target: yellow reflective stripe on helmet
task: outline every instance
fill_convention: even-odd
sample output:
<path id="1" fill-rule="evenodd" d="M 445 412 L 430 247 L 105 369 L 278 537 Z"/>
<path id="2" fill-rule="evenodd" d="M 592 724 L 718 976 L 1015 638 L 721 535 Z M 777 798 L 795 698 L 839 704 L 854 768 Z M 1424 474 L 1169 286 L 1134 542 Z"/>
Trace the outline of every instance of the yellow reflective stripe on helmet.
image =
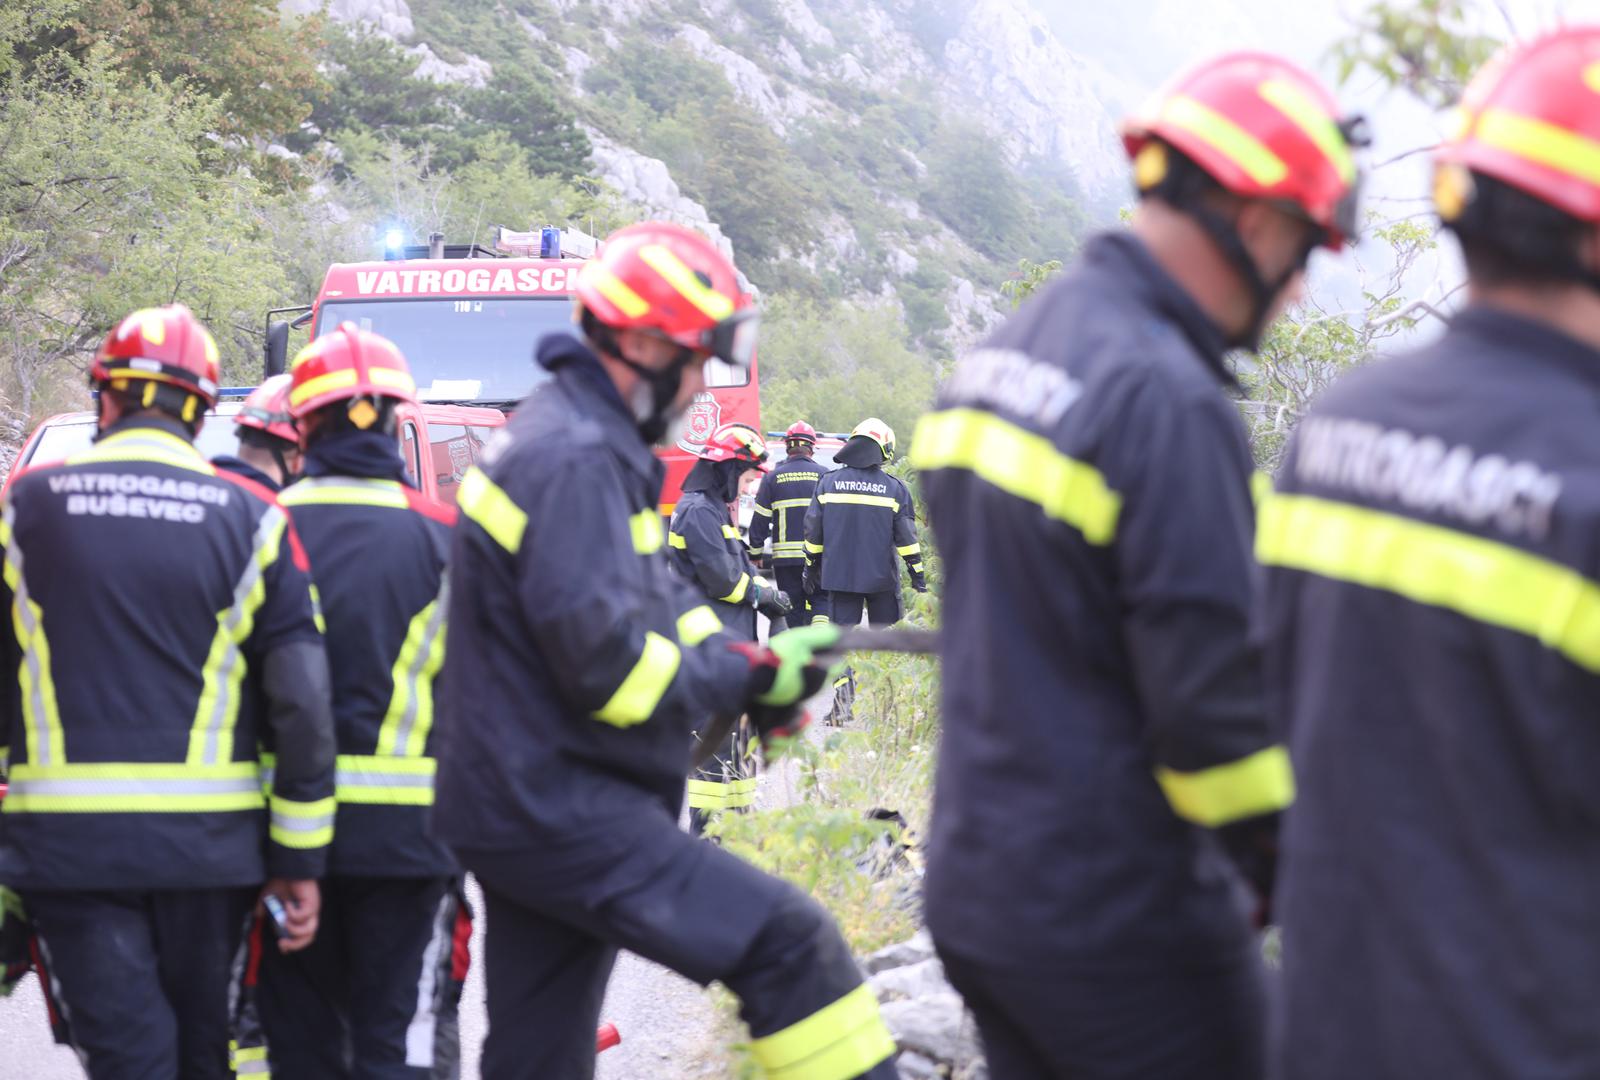
<path id="1" fill-rule="evenodd" d="M 391 699 L 380 727 L 375 749 L 376 755 L 414 757 L 423 754 L 434 716 L 433 684 L 445 656 L 446 613 L 449 601 L 448 578 L 444 578 L 435 600 L 431 601 L 410 620 L 406 634 L 391 670 Z"/>
<path id="2" fill-rule="evenodd" d="M 1260 562 L 1380 590 L 1531 637 L 1589 671 L 1600 672 L 1600 584 L 1570 568 L 1506 544 L 1387 513 L 1305 495 L 1275 494 L 1261 503 L 1255 551 Z"/>
<path id="3" fill-rule="evenodd" d="M 281 505 L 292 507 L 311 505 L 354 505 L 401 509 L 407 509 L 410 505 L 398 481 L 363 478 L 324 478 L 301 479 L 283 491 L 277 499 Z"/>
<path id="4" fill-rule="evenodd" d="M 504 549 L 514 555 L 520 548 L 528 521 L 527 513 L 519 508 L 507 493 L 497 485 L 479 467 L 473 466 L 464 476 L 457 493 L 457 507 L 462 514 L 481 528 Z"/>
<path id="5" fill-rule="evenodd" d="M 632 516 L 629 520 L 630 529 L 634 550 L 640 554 L 652 554 L 661 549 L 665 536 L 665 532 L 660 515 L 652 508 L 647 508 Z"/>
<path id="6" fill-rule="evenodd" d="M 1120 494 L 1110 489 L 1100 471 L 1063 453 L 1048 439 L 984 411 L 960 408 L 928 414 L 918 424 L 911 455 L 912 463 L 921 470 L 953 468 L 965 470 L 1005 492 L 1038 506 L 1047 516 L 1077 528 L 1089 543 L 1104 547 L 1114 539 L 1122 501 Z"/>
<path id="7" fill-rule="evenodd" d="M 10 790 L 0 807 L 2 813 L 192 813 L 260 810 L 266 803 L 259 781 L 257 765 L 254 761 L 205 766 L 174 763 L 95 763 L 42 765 L 30 762 L 13 765 L 9 775 Z"/>
<path id="8" fill-rule="evenodd" d="M 719 601 L 734 604 L 742 602 L 747 594 L 751 580 L 749 574 L 742 572 L 734 588 L 725 596 L 717 598 Z"/>
<path id="9" fill-rule="evenodd" d="M 686 550 L 687 546 L 686 538 L 682 534 L 675 532 L 668 533 L 667 542 L 669 547 L 678 550 Z"/>
<path id="10" fill-rule="evenodd" d="M 700 605 L 679 616 L 676 626 L 677 637 L 681 643 L 692 647 L 700 644 L 723 629 L 723 624 L 709 605 Z"/>
<path id="11" fill-rule="evenodd" d="M 217 626 L 201 674 L 201 691 L 192 723 L 186 760 L 192 764 L 213 765 L 229 760 L 233 753 L 233 739 L 240 702 L 240 690 L 247 668 L 241 649 L 253 629 L 255 614 L 266 598 L 265 573 L 279 556 L 282 539 L 287 529 L 287 518 L 280 506 L 269 506 L 256 526 L 251 555 L 234 587 L 232 605 L 217 616 Z"/>
<path id="12" fill-rule="evenodd" d="M 1195 771 L 1182 772 L 1163 767 L 1156 770 L 1156 777 L 1174 812 L 1184 819 L 1208 828 L 1216 828 L 1239 820 L 1285 809 L 1292 803 L 1295 791 L 1292 769 L 1286 748 L 1274 745 L 1237 760 Z"/>
<path id="13" fill-rule="evenodd" d="M 909 559 L 915 556 L 920 555 L 921 551 L 920 543 L 912 543 L 912 544 L 896 547 L 896 551 L 902 558 Z"/>
<path id="14" fill-rule="evenodd" d="M 14 535 L 15 507 L 8 502 L 0 519 L 0 541 L 5 547 L 4 578 L 13 595 L 12 626 L 20 651 L 18 674 L 25 745 L 29 761 L 37 765 L 58 765 L 65 762 L 64 736 L 53 677 L 51 649 L 45 633 L 42 607 L 32 598 L 26 575 L 24 554 Z"/>
<path id="15" fill-rule="evenodd" d="M 359 379 L 358 373 L 353 367 L 324 373 L 294 387 L 290 394 L 290 403 L 297 406 L 313 397 L 330 391 L 355 386 Z"/>
<path id="16" fill-rule="evenodd" d="M 827 492 L 817 495 L 817 501 L 821 504 L 848 504 L 861 505 L 885 508 L 897 511 L 901 508 L 899 501 L 893 497 L 834 492 Z"/>
<path id="17" fill-rule="evenodd" d="M 646 633 L 644 645 L 638 660 L 608 701 L 594 713 L 595 718 L 618 727 L 628 727 L 647 721 L 656 710 L 677 672 L 681 662 L 681 653 L 678 645 L 653 631 Z"/>
<path id="18" fill-rule="evenodd" d="M 1354 180 L 1356 172 L 1354 159 L 1347 142 L 1337 123 L 1315 99 L 1294 82 L 1283 79 L 1269 79 L 1261 84 L 1258 91 L 1263 98 L 1294 122 L 1331 162 L 1346 185 Z"/>
<path id="19" fill-rule="evenodd" d="M 269 802 L 269 840 L 284 847 L 302 850 L 324 847 L 333 842 L 336 802 L 333 796 L 311 801 L 297 801 L 273 794 Z"/>
<path id="20" fill-rule="evenodd" d="M 1592 184 L 1600 184 L 1600 143 L 1577 133 L 1542 120 L 1516 114 L 1501 108 L 1490 108 L 1477 118 L 1474 135 L 1478 141 Z"/>
<path id="21" fill-rule="evenodd" d="M 880 1017 L 876 998 L 867 986 L 861 985 L 826 1007 L 776 1033 L 753 1041 L 750 1049 L 770 1080 L 846 1080 L 861 1075 L 896 1052 L 896 1044 Z"/>
<path id="22" fill-rule="evenodd" d="M 434 800 L 434 782 L 437 766 L 436 760 L 430 757 L 402 757 L 371 755 L 337 755 L 335 776 L 336 798 L 339 804 L 430 806 Z"/>
<path id="23" fill-rule="evenodd" d="M 1264 187 L 1272 187 L 1287 177 L 1289 170 L 1284 161 L 1258 139 L 1226 117 L 1195 99 L 1177 94 L 1166 101 L 1161 110 L 1161 119 L 1174 127 L 1185 131 L 1204 142 L 1237 165 L 1256 183 Z"/>
<path id="24" fill-rule="evenodd" d="M 630 286 L 599 261 L 592 261 L 584 267 L 582 272 L 602 295 L 622 312 L 624 316 L 631 319 L 638 319 L 650 311 L 650 304 Z"/>
<path id="25" fill-rule="evenodd" d="M 659 244 L 643 245 L 639 251 L 640 258 L 658 274 L 676 291 L 714 322 L 720 322 L 734 313 L 733 300 L 710 288 L 671 250 Z"/>

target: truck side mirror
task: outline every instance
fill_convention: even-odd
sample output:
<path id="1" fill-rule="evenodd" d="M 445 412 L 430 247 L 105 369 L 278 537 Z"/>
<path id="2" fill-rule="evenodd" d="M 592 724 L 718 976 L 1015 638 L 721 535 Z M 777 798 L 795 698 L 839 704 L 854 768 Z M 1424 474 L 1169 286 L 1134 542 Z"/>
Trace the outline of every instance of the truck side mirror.
<path id="1" fill-rule="evenodd" d="M 291 327 L 288 321 L 273 320 L 268 323 L 264 349 L 264 379 L 282 373 L 286 370 L 288 344 Z"/>

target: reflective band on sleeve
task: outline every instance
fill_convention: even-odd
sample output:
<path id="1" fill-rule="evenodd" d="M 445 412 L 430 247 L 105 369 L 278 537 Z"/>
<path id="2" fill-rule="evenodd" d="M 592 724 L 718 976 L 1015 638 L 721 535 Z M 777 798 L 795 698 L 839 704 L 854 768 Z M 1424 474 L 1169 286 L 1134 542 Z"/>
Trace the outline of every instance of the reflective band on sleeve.
<path id="1" fill-rule="evenodd" d="M 629 727 L 648 720 L 659 705 L 677 672 L 681 662 L 681 651 L 675 643 L 654 632 L 647 632 L 639 659 L 608 701 L 593 715 L 598 719 L 618 727 Z"/>
<path id="2" fill-rule="evenodd" d="M 277 500 L 281 505 L 292 507 L 311 505 L 352 505 L 402 509 L 408 509 L 410 505 L 399 482 L 367 478 L 311 478 L 298 481 L 282 492 Z"/>
<path id="3" fill-rule="evenodd" d="M 733 539 L 742 539 L 741 533 L 737 527 L 730 524 L 722 525 L 722 534 L 724 538 Z"/>
<path id="4" fill-rule="evenodd" d="M 747 594 L 751 579 L 748 573 L 741 573 L 740 577 L 733 589 L 726 595 L 717 599 L 723 602 L 734 604 L 742 602 Z"/>
<path id="5" fill-rule="evenodd" d="M 1591 185 L 1600 184 L 1600 143 L 1568 129 L 1537 119 L 1516 114 L 1500 108 L 1490 108 L 1477 119 L 1474 135 L 1479 141 L 1562 173 Z"/>
<path id="6" fill-rule="evenodd" d="M 804 550 L 804 543 L 799 541 L 774 542 L 773 547 L 774 554 L 803 554 Z"/>
<path id="7" fill-rule="evenodd" d="M 255 762 L 238 762 L 215 766 L 137 763 L 89 763 L 48 766 L 23 763 L 13 766 L 9 775 L 10 790 L 0 807 L 2 813 L 203 813 L 259 810 L 266 805 Z"/>
<path id="8" fill-rule="evenodd" d="M 1334 166 L 1342 180 L 1348 185 L 1354 180 L 1356 173 L 1355 162 L 1346 139 L 1340 131 L 1334 118 L 1323 107 L 1301 88 L 1292 82 L 1282 79 L 1271 79 L 1261 84 L 1259 91 L 1262 97 L 1287 116 L 1305 133 Z"/>
<path id="9" fill-rule="evenodd" d="M 1567 567 L 1506 544 L 1394 515 L 1310 496 L 1275 494 L 1260 506 L 1256 547 L 1258 561 L 1383 591 L 1531 637 L 1589 671 L 1600 672 L 1600 584 Z"/>
<path id="10" fill-rule="evenodd" d="M 336 764 L 336 800 L 342 804 L 430 806 L 434 800 L 434 781 L 437 765 L 435 759 L 427 757 L 396 757 L 369 755 L 339 755 Z"/>
<path id="11" fill-rule="evenodd" d="M 896 549 L 897 554 L 906 559 L 909 559 L 920 554 L 921 550 L 920 543 L 914 543 L 903 546 L 898 546 Z"/>
<path id="12" fill-rule="evenodd" d="M 908 568 L 912 573 L 922 574 L 925 570 L 924 564 L 920 560 L 912 563 L 908 563 Z"/>
<path id="13" fill-rule="evenodd" d="M 311 849 L 328 846 L 333 840 L 336 803 L 333 797 L 307 802 L 301 802 L 283 798 L 274 794 L 270 797 L 269 840 L 284 847 L 298 849 Z"/>
<path id="14" fill-rule="evenodd" d="M 811 621 L 811 625 L 826 624 L 831 622 L 830 617 L 826 614 L 819 614 L 814 615 Z"/>
<path id="15" fill-rule="evenodd" d="M 876 997 L 864 984 L 815 1013 L 774 1034 L 754 1039 L 750 1049 L 770 1080 L 846 1080 L 861 1075 L 896 1052 L 896 1044 L 879 1015 Z"/>
<path id="16" fill-rule="evenodd" d="M 678 550 L 686 550 L 686 539 L 683 535 L 673 532 L 668 534 L 667 540 L 669 547 Z"/>
<path id="17" fill-rule="evenodd" d="M 1253 135 L 1224 116 L 1193 98 L 1177 95 L 1168 99 L 1161 111 L 1162 120 L 1185 131 L 1206 143 L 1245 172 L 1256 183 L 1265 188 L 1274 187 L 1288 175 L 1288 168 L 1282 159 Z"/>
<path id="18" fill-rule="evenodd" d="M 700 605 L 683 614 L 677 621 L 677 637 L 681 643 L 692 647 L 700 644 L 713 635 L 723 629 L 723 624 L 709 605 Z"/>
<path id="19" fill-rule="evenodd" d="M 13 595 L 12 624 L 21 655 L 18 671 L 25 745 L 30 763 L 37 765 L 58 765 L 65 762 L 64 734 L 60 719 L 52 668 L 51 650 L 44 629 L 42 607 L 32 599 L 24 567 L 24 554 L 14 535 L 15 506 L 8 502 L 0 519 L 0 543 L 5 546 L 4 578 Z"/>
<path id="20" fill-rule="evenodd" d="M 810 554 L 822 554 L 824 551 L 824 545 L 808 541 L 803 542 L 804 551 Z"/>
<path id="21" fill-rule="evenodd" d="M 733 300 L 710 288 L 669 248 L 658 244 L 649 244 L 639 248 L 639 257 L 668 283 L 676 291 L 714 322 L 720 322 L 734 313 Z"/>
<path id="22" fill-rule="evenodd" d="M 827 492 L 817 496 L 818 504 L 846 504 L 861 505 L 885 508 L 898 511 L 900 507 L 899 501 L 893 497 L 865 495 L 851 493 Z"/>
<path id="23" fill-rule="evenodd" d="M 725 808 L 730 792 L 730 784 L 723 782 L 692 779 L 687 781 L 686 796 L 687 806 L 692 809 L 711 810 L 720 810 Z"/>
<path id="24" fill-rule="evenodd" d="M 754 513 L 766 517 L 771 517 L 776 506 L 772 508 L 764 507 L 758 504 L 753 507 Z"/>
<path id="25" fill-rule="evenodd" d="M 1285 809 L 1292 803 L 1295 791 L 1292 770 L 1287 752 L 1282 746 L 1270 746 L 1238 760 L 1192 772 L 1180 772 L 1165 768 L 1156 769 L 1156 777 L 1172 808 L 1178 816 L 1205 827 L 1216 828 L 1239 820 Z"/>
<path id="26" fill-rule="evenodd" d="M 526 512 L 519 508 L 507 493 L 497 485 L 480 468 L 472 467 L 464 477 L 457 491 L 457 506 L 460 512 L 477 525 L 503 548 L 514 555 L 519 551 L 528 521 Z"/>
<path id="27" fill-rule="evenodd" d="M 270 1068 L 266 1046 L 239 1047 L 236 1041 L 230 1040 L 230 1066 L 236 1076 L 250 1076 L 260 1078 L 270 1078 Z"/>
<path id="28" fill-rule="evenodd" d="M 217 627 L 202 670 L 202 688 L 192 724 L 186 760 L 191 764 L 216 765 L 233 757 L 233 736 L 239 710 L 241 687 L 247 666 L 241 650 L 252 630 L 255 614 L 265 599 L 265 573 L 278 557 L 288 518 L 278 506 L 269 506 L 258 524 L 253 541 L 253 552 L 234 588 L 232 605 L 217 616 Z"/>
<path id="29" fill-rule="evenodd" d="M 1063 454 L 1050 440 L 984 411 L 962 408 L 927 414 L 917 425 L 911 453 L 912 463 L 920 470 L 963 469 L 1008 494 L 1038 506 L 1049 517 L 1077 528 L 1089 543 L 1104 547 L 1113 541 L 1122 500 L 1096 468 Z"/>
<path id="30" fill-rule="evenodd" d="M 664 541 L 664 530 L 661 517 L 653 508 L 648 508 L 630 517 L 630 528 L 634 550 L 640 554 L 652 554 L 660 550 Z"/>
<path id="31" fill-rule="evenodd" d="M 414 757 L 423 753 L 434 716 L 433 682 L 443 663 L 445 651 L 446 617 L 449 601 L 448 578 L 443 578 L 438 596 L 412 618 L 391 672 L 391 699 L 380 729 L 375 751 L 377 755 Z"/>

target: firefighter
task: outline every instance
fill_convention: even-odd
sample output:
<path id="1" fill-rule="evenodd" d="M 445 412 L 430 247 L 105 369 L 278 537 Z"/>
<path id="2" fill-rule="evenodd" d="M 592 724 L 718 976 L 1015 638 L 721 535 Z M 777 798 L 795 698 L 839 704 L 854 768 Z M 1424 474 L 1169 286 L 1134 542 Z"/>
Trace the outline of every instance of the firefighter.
<path id="1" fill-rule="evenodd" d="M 976 1015 L 993 1077 L 1258 1077 L 1263 1070 L 1262 985 L 1251 917 L 1269 888 L 1277 817 L 1293 796 L 1288 758 L 1269 733 L 1258 654 L 1246 634 L 1252 598 L 1252 464 L 1224 356 L 1230 347 L 1252 348 L 1295 290 L 1315 247 L 1340 248 L 1354 226 L 1354 129 L 1312 77 L 1277 57 L 1250 52 L 1213 58 L 1175 79 L 1123 133 L 1141 198 L 1131 226 L 1090 239 L 1078 261 L 954 368 L 935 409 L 918 424 L 912 451 L 944 562 L 943 637 L 943 730 L 927 856 L 926 918 L 949 976 Z"/>
<path id="2" fill-rule="evenodd" d="M 317 931 L 319 878 L 334 828 L 334 754 L 327 665 L 303 552 L 292 526 L 265 489 L 212 467 L 192 443 L 216 394 L 218 354 L 210 334 L 184 307 L 172 306 L 131 313 L 103 341 L 89 374 L 97 393 L 99 433 L 92 449 L 15 477 L 0 517 L 6 606 L 15 613 L 13 632 L 0 643 L 6 669 L 20 674 L 0 709 L 0 742 L 10 746 L 10 789 L 0 810 L 0 879 L 20 892 L 38 933 L 42 976 L 90 1077 L 230 1077 L 231 975 L 252 910 L 265 891 L 284 906 L 286 952 L 305 947 Z M 256 743 L 270 732 L 278 763 L 269 783 L 260 776 Z M 264 708 L 240 693 L 247 672 L 260 685 Z"/>
<path id="3" fill-rule="evenodd" d="M 764 441 L 757 430 L 742 423 L 720 426 L 701 448 L 699 459 L 684 480 L 682 496 L 674 509 L 668 534 L 669 562 L 686 581 L 705 594 L 725 629 L 750 641 L 757 639 L 756 612 L 778 620 L 791 610 L 790 596 L 758 576 L 731 512 L 745 475 L 762 471 L 768 456 Z M 752 804 L 756 781 L 746 762 L 748 739 L 744 723 L 734 725 L 726 745 L 702 764 L 688 784 L 687 796 L 692 834 L 701 835 L 715 810 L 743 810 Z"/>
<path id="4" fill-rule="evenodd" d="M 887 626 L 899 621 L 901 610 L 897 556 L 904 561 L 914 591 L 927 592 L 926 576 L 917 534 L 913 499 L 904 483 L 883 469 L 895 454 L 894 432 L 882 420 L 872 417 L 859 423 L 835 458 L 840 467 L 820 478 L 805 518 L 805 592 L 827 595 L 821 613 L 845 628 L 859 625 L 864 611 L 872 626 Z"/>
<path id="5" fill-rule="evenodd" d="M 1435 343 L 1359 370 L 1323 395 L 1299 426 L 1260 518 L 1257 553 L 1265 566 L 1268 698 L 1286 728 L 1300 793 L 1286 820 L 1279 905 L 1284 937 L 1282 1020 L 1275 1026 L 1274 1071 L 1285 1079 L 1372 1076 L 1600 1076 L 1600 939 L 1594 934 L 1600 848 L 1597 607 L 1600 590 L 1600 446 L 1595 438 L 1600 372 L 1600 128 L 1596 99 L 1600 26 L 1567 28 L 1519 47 L 1485 69 L 1465 92 L 1460 133 L 1436 151 L 1435 207 L 1460 244 L 1468 274 L 1468 303 Z"/>
<path id="6" fill-rule="evenodd" d="M 827 470 L 813 460 L 817 437 L 815 429 L 805 422 L 795 422 L 785 433 L 786 458 L 770 473 L 763 476 L 755 500 L 754 514 L 748 535 L 752 552 L 762 552 L 770 536 L 772 543 L 771 563 L 777 585 L 794 603 L 787 615 L 788 627 L 795 628 L 811 623 L 813 606 L 804 589 L 804 520 L 818 481 Z"/>
<path id="7" fill-rule="evenodd" d="M 893 1043 L 832 919 L 801 891 L 678 829 L 693 731 L 707 714 L 750 715 L 770 760 L 807 719 L 800 703 L 824 683 L 834 628 L 810 627 L 774 636 L 766 648 L 724 632 L 713 610 L 672 571 L 658 504 L 664 469 L 651 450 L 703 386 L 703 363 L 711 357 L 746 367 L 755 345 L 756 313 L 739 291 L 735 268 L 707 239 L 679 225 L 647 223 L 620 230 L 580 270 L 576 290 L 580 336 L 554 333 L 538 343 L 537 361 L 552 374 L 512 417 L 505 434 L 459 487 L 460 524 L 452 553 L 452 590 L 434 828 L 483 886 L 488 920 L 486 971 L 489 1025 L 482 1066 L 484 1076 L 564 1079 L 593 1076 L 598 1012 L 618 948 L 626 948 L 704 984 L 718 979 L 740 997 L 755 1059 L 775 1076 L 811 1080 L 893 1077 Z"/>
<path id="8" fill-rule="evenodd" d="M 427 1077 L 433 1066 L 433 1031 L 448 975 L 456 911 L 455 866 L 447 851 L 427 834 L 425 817 L 433 796 L 433 684 L 443 661 L 447 554 L 455 513 L 408 486 L 396 438 L 397 407 L 416 398 L 406 361 L 393 343 L 346 322 L 301 350 L 290 368 L 289 410 L 304 434 L 304 477 L 281 495 L 306 546 L 326 621 L 338 749 L 336 833 L 322 887 L 322 931 L 312 946 L 291 956 L 265 956 L 260 987 L 260 1011 L 273 1071 L 292 1077 Z"/>
<path id="9" fill-rule="evenodd" d="M 274 492 L 280 491 L 298 475 L 300 467 L 299 434 L 288 404 L 291 378 L 287 373 L 268 378 L 248 395 L 234 421 L 240 447 L 237 455 L 222 455 L 212 460 L 213 465 L 251 480 Z"/>

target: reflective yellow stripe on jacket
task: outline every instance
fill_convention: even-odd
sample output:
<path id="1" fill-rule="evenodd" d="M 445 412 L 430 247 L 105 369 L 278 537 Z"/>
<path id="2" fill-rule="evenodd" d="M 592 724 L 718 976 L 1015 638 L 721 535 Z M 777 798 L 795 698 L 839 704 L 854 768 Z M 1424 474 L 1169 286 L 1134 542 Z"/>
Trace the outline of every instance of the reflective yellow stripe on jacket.
<path id="1" fill-rule="evenodd" d="M 1091 545 L 1104 546 L 1113 542 L 1122 501 L 1097 468 L 1062 453 L 1049 439 L 982 410 L 959 408 L 927 414 L 917 424 L 911 452 L 912 463 L 920 470 L 957 469 L 967 471 L 1004 492 L 1039 507 L 1047 516 L 1076 528 Z"/>
<path id="2" fill-rule="evenodd" d="M 212 766 L 176 763 L 104 762 L 45 765 L 28 762 L 14 765 L 9 775 L 10 790 L 0 809 L 5 813 L 146 813 L 259 811 L 266 803 L 256 762 L 230 762 Z"/>
<path id="3" fill-rule="evenodd" d="M 457 491 L 457 507 L 461 514 L 479 527 L 504 549 L 513 554 L 519 552 L 528 522 L 527 514 L 497 485 L 480 469 L 474 465 L 465 475 Z"/>
<path id="4" fill-rule="evenodd" d="M 750 1049 L 770 1080 L 848 1080 L 863 1073 L 896 1052 L 896 1043 L 881 1020 L 875 996 L 864 984 L 824 1008 L 778 1032 L 752 1041 Z"/>
<path id="5" fill-rule="evenodd" d="M 311 801 L 300 801 L 283 798 L 274 794 L 269 799 L 269 837 L 271 841 L 285 847 L 297 849 L 311 849 L 324 847 L 332 843 L 337 803 L 333 796 Z"/>
<path id="6" fill-rule="evenodd" d="M 618 727 L 630 727 L 648 720 L 659 705 L 681 664 L 681 652 L 677 644 L 652 631 L 646 633 L 640 656 L 611 697 L 594 715 L 598 719 Z"/>
<path id="7" fill-rule="evenodd" d="M 4 578 L 13 595 L 12 624 L 21 655 L 18 672 L 25 743 L 29 761 L 36 765 L 59 765 L 65 762 L 64 735 L 60 719 L 52 670 L 51 650 L 43 628 L 44 617 L 42 609 L 32 598 L 28 585 L 23 551 L 14 536 L 15 507 L 8 503 L 0 517 L 0 543 L 5 546 Z"/>

